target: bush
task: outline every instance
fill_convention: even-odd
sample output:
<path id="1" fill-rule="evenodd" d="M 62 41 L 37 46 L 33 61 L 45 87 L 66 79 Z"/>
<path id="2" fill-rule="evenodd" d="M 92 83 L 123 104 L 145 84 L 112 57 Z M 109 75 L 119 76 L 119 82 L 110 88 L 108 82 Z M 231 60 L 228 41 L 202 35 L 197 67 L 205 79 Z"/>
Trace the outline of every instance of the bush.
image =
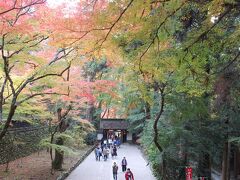
<path id="1" fill-rule="evenodd" d="M 96 143 L 97 137 L 97 133 L 95 132 L 90 132 L 92 133 L 88 133 L 85 138 L 85 143 L 88 145 L 94 145 L 95 141 Z"/>

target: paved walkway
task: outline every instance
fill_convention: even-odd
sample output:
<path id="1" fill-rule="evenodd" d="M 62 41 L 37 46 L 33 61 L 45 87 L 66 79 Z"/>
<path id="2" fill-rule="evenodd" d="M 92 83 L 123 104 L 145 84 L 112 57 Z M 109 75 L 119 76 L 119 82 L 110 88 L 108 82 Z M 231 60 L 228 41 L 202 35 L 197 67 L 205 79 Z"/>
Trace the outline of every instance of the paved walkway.
<path id="1" fill-rule="evenodd" d="M 156 180 L 152 174 L 151 170 L 150 170 L 149 166 L 146 166 L 147 162 L 144 159 L 139 149 L 135 145 L 123 144 L 118 150 L 118 156 L 115 160 L 111 158 L 106 161 L 101 160 L 100 162 L 95 160 L 95 155 L 93 151 L 73 172 L 68 176 L 67 180 L 112 180 L 112 166 L 113 162 L 117 162 L 117 163 L 119 167 L 118 180 L 125 180 L 124 175 L 124 174 L 121 170 L 121 161 L 124 156 L 125 156 L 128 162 L 128 166 L 132 171 L 134 175 L 134 179 L 137 180 Z"/>

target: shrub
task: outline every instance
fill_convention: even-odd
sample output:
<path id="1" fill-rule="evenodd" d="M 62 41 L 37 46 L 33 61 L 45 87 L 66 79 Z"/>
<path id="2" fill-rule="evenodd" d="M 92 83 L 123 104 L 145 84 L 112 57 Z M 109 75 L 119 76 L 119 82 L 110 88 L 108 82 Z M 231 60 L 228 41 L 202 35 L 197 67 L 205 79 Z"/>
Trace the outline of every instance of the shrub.
<path id="1" fill-rule="evenodd" d="M 85 143 L 88 145 L 94 145 L 94 144 L 96 141 L 97 137 L 97 133 L 95 132 L 91 132 L 87 134 L 85 138 Z"/>

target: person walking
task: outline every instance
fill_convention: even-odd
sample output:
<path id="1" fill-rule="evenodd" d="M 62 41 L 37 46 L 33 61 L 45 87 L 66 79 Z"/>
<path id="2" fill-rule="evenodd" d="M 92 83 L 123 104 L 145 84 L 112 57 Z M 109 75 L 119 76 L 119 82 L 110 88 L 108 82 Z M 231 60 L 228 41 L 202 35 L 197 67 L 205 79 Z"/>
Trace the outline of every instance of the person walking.
<path id="1" fill-rule="evenodd" d="M 109 138 L 108 141 L 109 146 L 110 146 L 114 145 L 112 143 L 112 139 Z"/>
<path id="2" fill-rule="evenodd" d="M 117 162 L 114 162 L 112 167 L 113 177 L 114 180 L 117 180 L 118 167 L 116 163 Z"/>
<path id="3" fill-rule="evenodd" d="M 96 161 L 98 161 L 98 148 L 96 147 L 94 151 L 95 155 Z"/>
<path id="4" fill-rule="evenodd" d="M 116 137 L 113 141 L 113 145 L 116 146 L 117 146 L 117 141 Z"/>
<path id="5" fill-rule="evenodd" d="M 117 147 L 120 148 L 121 142 L 120 138 L 118 138 L 117 141 Z"/>
<path id="6" fill-rule="evenodd" d="M 116 158 L 117 154 L 117 150 L 116 146 L 113 146 L 113 158 L 115 156 Z"/>
<path id="7" fill-rule="evenodd" d="M 101 148 L 98 147 L 96 150 L 96 158 L 97 156 L 96 160 L 99 161 L 100 161 L 101 155 L 102 157 L 102 152 Z"/>
<path id="8" fill-rule="evenodd" d="M 128 180 L 134 180 L 134 178 L 133 174 L 130 169 L 131 168 L 128 168 L 125 174 L 125 179 Z"/>
<path id="9" fill-rule="evenodd" d="M 106 147 L 107 156 L 107 160 L 109 157 L 110 151 L 108 147 Z"/>
<path id="10" fill-rule="evenodd" d="M 103 156 L 105 162 L 107 159 L 107 147 L 104 147 L 103 150 Z"/>
<path id="11" fill-rule="evenodd" d="M 127 161 L 125 157 L 124 156 L 121 163 L 122 165 L 122 172 L 125 172 L 127 167 Z"/>
<path id="12" fill-rule="evenodd" d="M 99 162 L 100 160 L 100 159 L 103 155 L 102 150 L 103 149 L 99 148 Z"/>

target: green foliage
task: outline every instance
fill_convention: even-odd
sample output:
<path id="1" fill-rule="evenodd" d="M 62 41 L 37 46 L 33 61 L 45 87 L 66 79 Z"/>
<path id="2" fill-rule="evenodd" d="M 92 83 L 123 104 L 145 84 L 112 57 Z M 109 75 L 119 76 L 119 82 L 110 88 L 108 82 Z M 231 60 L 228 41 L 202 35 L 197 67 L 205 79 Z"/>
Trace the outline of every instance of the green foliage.
<path id="1" fill-rule="evenodd" d="M 54 143 L 52 143 L 50 142 L 50 138 L 44 138 L 46 139 L 42 139 L 39 144 L 40 147 L 50 148 L 58 151 L 63 152 L 66 154 L 76 154 L 76 150 L 75 152 L 74 148 L 69 147 L 66 145 L 58 145 Z M 68 139 L 72 139 L 70 140 L 74 139 L 69 135 L 65 134 L 59 134 L 58 137 L 62 137 L 64 138 L 64 142 L 67 142 Z"/>
<path id="2" fill-rule="evenodd" d="M 101 76 L 102 74 L 107 72 L 108 71 L 107 62 L 106 58 L 102 58 L 98 59 L 93 58 L 91 61 L 86 62 L 82 68 L 83 70 L 83 74 L 81 75 L 87 79 L 89 78 L 90 81 L 94 81 L 96 78 L 100 78 L 96 76 Z"/>
<path id="3" fill-rule="evenodd" d="M 89 134 L 96 134 L 93 125 L 88 122 L 81 122 L 77 124 L 73 127 L 74 128 L 69 130 L 72 132 L 74 138 L 75 146 L 77 147 L 81 147 L 89 143 L 86 141 L 86 137 L 87 138 Z"/>
<path id="4" fill-rule="evenodd" d="M 97 136 L 96 132 L 90 132 L 92 133 L 88 133 L 85 138 L 85 143 L 88 145 L 94 145 L 96 142 Z"/>
<path id="5" fill-rule="evenodd" d="M 29 120 L 30 123 L 34 124 L 38 124 L 43 122 L 46 121 L 47 118 L 53 118 L 53 116 L 47 109 L 45 104 L 40 104 L 39 101 L 40 100 L 32 99 L 20 105 L 18 109 L 17 109 L 15 114 L 14 119 L 19 120 Z"/>
<path id="6" fill-rule="evenodd" d="M 154 3 L 153 1 L 134 1 L 120 21 L 116 30 L 111 31 L 114 47 L 118 46 L 123 56 L 123 64 L 116 72 L 120 73 L 121 80 L 119 96 L 124 107 L 130 123 L 129 130 L 141 136 L 141 142 L 147 153 L 159 178 L 171 180 L 171 179 L 184 179 L 184 172 L 182 167 L 190 165 L 194 168 L 194 176 L 209 176 L 205 170 L 209 168 L 209 161 L 213 162 L 213 166 L 220 167 L 224 141 L 239 142 L 239 102 L 239 68 L 239 29 L 240 25 L 239 2 L 235 1 L 171 1 Z M 153 123 L 160 109 L 160 94 L 156 86 L 165 86 L 163 94 L 165 98 L 164 111 L 158 123 L 159 144 L 163 147 L 163 152 L 159 153 L 153 142 Z M 111 8 L 117 8 L 126 5 L 127 1 L 119 1 L 120 4 L 116 3 L 111 4 Z M 105 13 L 113 14 L 113 9 L 108 8 Z M 213 21 L 214 17 L 218 20 Z"/>

